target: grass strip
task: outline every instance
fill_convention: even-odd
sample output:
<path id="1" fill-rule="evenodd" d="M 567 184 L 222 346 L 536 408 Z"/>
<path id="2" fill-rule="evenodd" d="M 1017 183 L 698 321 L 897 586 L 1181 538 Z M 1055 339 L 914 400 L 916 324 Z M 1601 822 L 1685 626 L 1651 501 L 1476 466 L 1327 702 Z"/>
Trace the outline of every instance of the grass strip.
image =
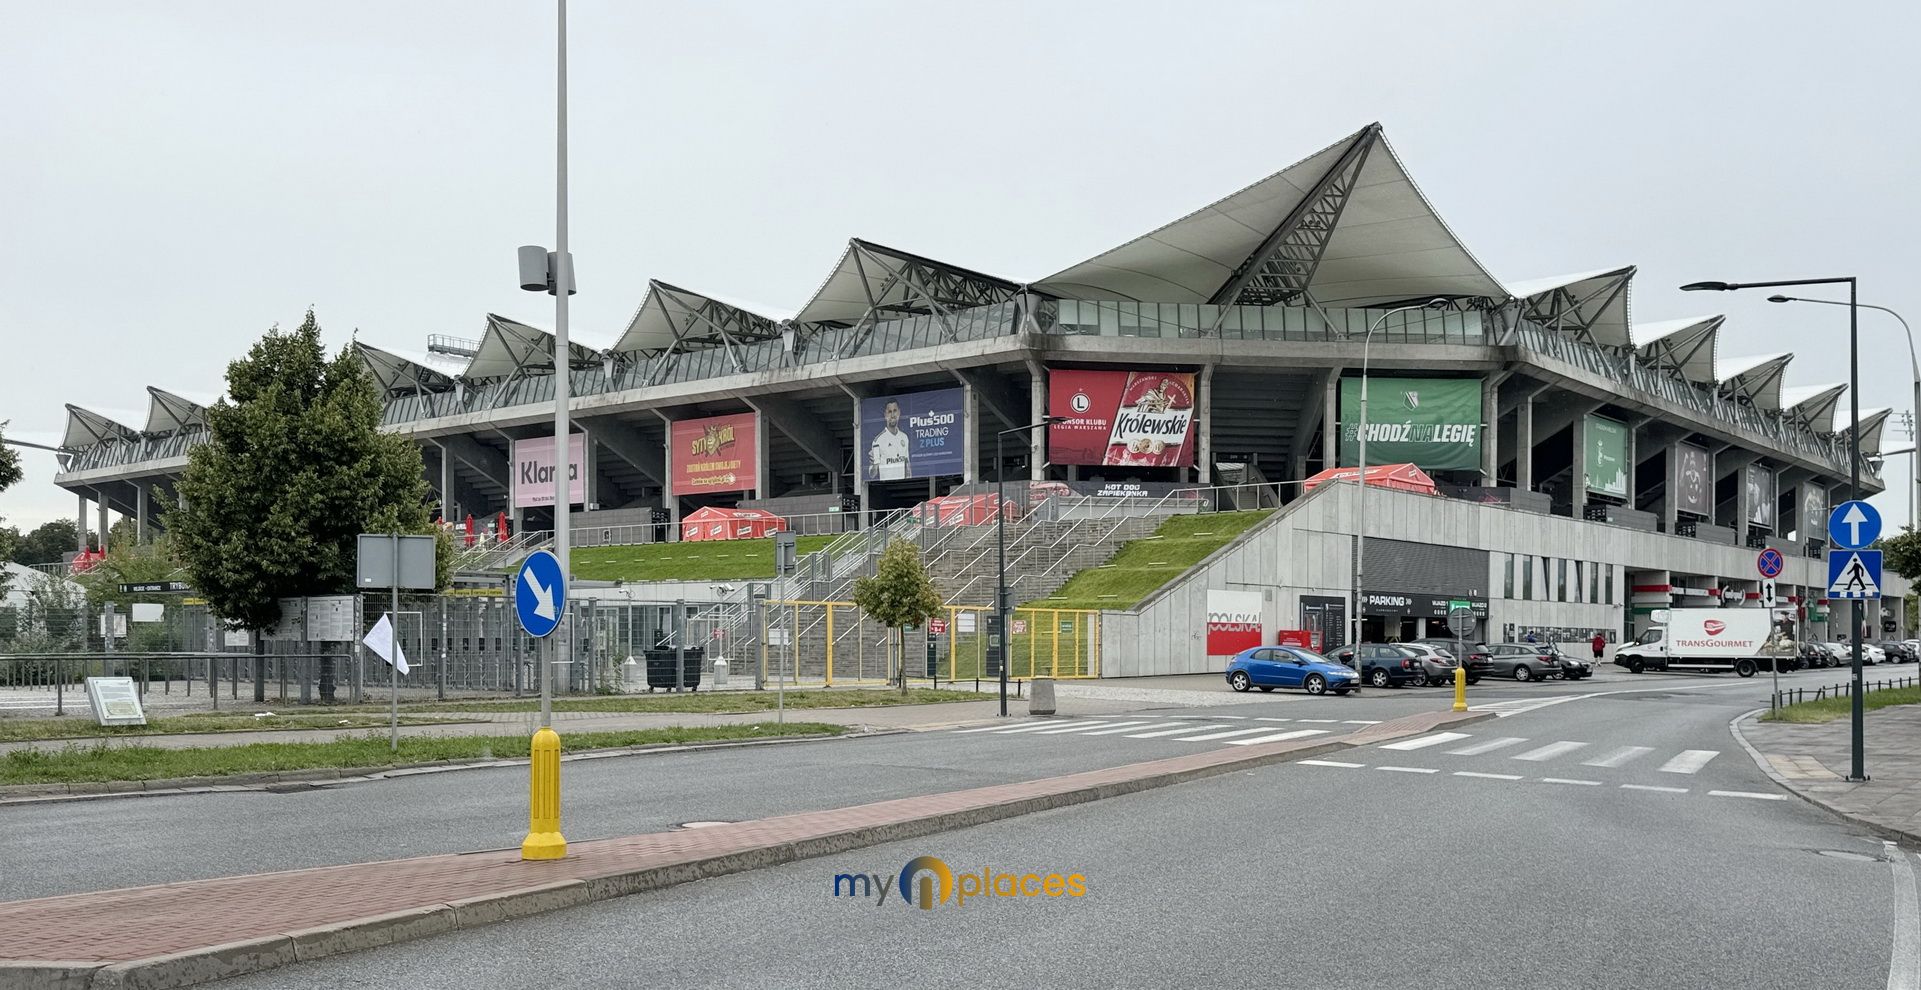
<path id="1" fill-rule="evenodd" d="M 499 736 L 402 737 L 398 751 L 391 751 L 385 735 L 371 734 L 360 737 L 315 743 L 261 743 L 217 747 L 173 749 L 134 745 L 71 745 L 59 750 L 16 750 L 0 756 L 0 785 L 152 780 L 321 769 L 377 769 L 439 761 L 527 758 L 531 739 L 527 735 Z M 844 726 L 808 722 L 762 723 L 734 725 L 569 733 L 561 735 L 564 752 L 648 745 L 837 735 L 848 731 Z"/>
<path id="2" fill-rule="evenodd" d="M 673 713 L 727 714 L 772 711 L 781 705 L 776 691 L 725 691 L 646 695 L 627 695 L 554 699 L 553 710 L 559 712 Z M 896 688 L 873 689 L 813 689 L 785 691 L 785 709 L 857 708 L 946 703 L 986 700 L 989 694 L 913 687 L 904 695 Z M 538 699 L 520 699 L 504 701 L 479 700 L 402 704 L 402 712 L 428 713 L 437 712 L 510 713 L 538 711 Z M 377 705 L 334 710 L 380 712 L 387 710 Z"/>
<path id="3" fill-rule="evenodd" d="M 576 579 L 622 581 L 705 580 L 770 578 L 776 575 L 772 538 L 713 541 L 692 541 L 622 546 L 573 548 L 569 564 Z M 828 535 L 797 536 L 797 554 L 803 557 L 826 547 L 836 536 Z"/>
<path id="4" fill-rule="evenodd" d="M 1852 698 L 1842 695 L 1819 700 L 1797 703 L 1763 714 L 1759 720 L 1766 721 L 1809 724 L 1828 722 L 1851 715 Z M 1921 703 L 1921 686 L 1870 691 L 1863 696 L 1864 710 L 1871 710 L 1898 705 Z"/>
<path id="5" fill-rule="evenodd" d="M 1149 537 L 1124 543 L 1107 565 L 1082 570 L 1070 578 L 1057 592 L 1047 598 L 1025 603 L 1031 608 L 1129 609 L 1271 514 L 1273 509 L 1172 516 Z"/>
<path id="6" fill-rule="evenodd" d="M 85 714 L 54 718 L 0 718 L 0 742 L 8 742 L 113 737 L 129 737 L 284 730 L 362 730 L 385 727 L 389 721 L 385 715 L 328 712 L 324 713 L 210 713 L 150 718 L 146 726 L 101 726 Z M 402 715 L 401 725 L 454 724 L 464 720 L 452 718 L 414 715 Z"/>

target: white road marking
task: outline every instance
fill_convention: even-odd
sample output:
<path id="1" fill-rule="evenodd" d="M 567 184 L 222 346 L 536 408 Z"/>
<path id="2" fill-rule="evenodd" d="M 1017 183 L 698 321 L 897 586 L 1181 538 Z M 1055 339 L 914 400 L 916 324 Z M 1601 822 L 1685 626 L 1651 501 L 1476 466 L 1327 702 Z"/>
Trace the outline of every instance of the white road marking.
<path id="1" fill-rule="evenodd" d="M 1448 755 L 1475 756 L 1528 741 L 1525 737 L 1500 737 L 1473 744 L 1457 749 L 1446 751 Z"/>
<path id="2" fill-rule="evenodd" d="M 1653 747 L 1635 746 L 1624 746 L 1602 757 L 1585 761 L 1581 765 L 1588 766 L 1612 768 L 1619 767 L 1641 756 L 1653 751 Z"/>
<path id="3" fill-rule="evenodd" d="M 1308 719 L 1304 718 L 1297 720 L 1303 723 L 1326 723 L 1330 724 L 1339 721 L 1335 719 L 1322 719 L 1318 718 L 1314 719 Z"/>
<path id="4" fill-rule="evenodd" d="M 1634 784 L 1622 784 L 1620 789 L 1625 789 L 1654 792 L 1684 794 L 1690 790 L 1686 788 L 1654 785 Z"/>
<path id="5" fill-rule="evenodd" d="M 1598 786 L 1603 782 L 1594 780 L 1555 778 L 1542 778 L 1542 782 L 1554 784 L 1578 785 L 1587 786 Z"/>
<path id="6" fill-rule="evenodd" d="M 1342 724 L 1373 725 L 1380 724 L 1380 720 L 1343 720 Z"/>
<path id="7" fill-rule="evenodd" d="M 1364 764 L 1346 762 L 1319 760 L 1309 759 L 1296 761 L 1300 765 L 1345 768 L 1364 768 Z"/>
<path id="8" fill-rule="evenodd" d="M 1252 745 L 1325 734 L 1330 730 L 1308 729 L 1303 729 L 1243 739 L 1228 740 L 1228 745 Z"/>
<path id="9" fill-rule="evenodd" d="M 1231 715 L 1218 715 L 1210 717 L 1216 719 L 1243 720 L 1248 718 L 1247 716 Z"/>
<path id="10" fill-rule="evenodd" d="M 1709 796 L 1733 797 L 1762 800 L 1782 801 L 1786 800 L 1786 795 L 1750 792 L 1709 790 Z"/>
<path id="11" fill-rule="evenodd" d="M 1688 774 L 1696 773 L 1718 755 L 1718 751 L 1686 750 L 1676 756 L 1660 767 L 1660 772 Z"/>
<path id="12" fill-rule="evenodd" d="M 1467 771 L 1455 771 L 1452 776 L 1511 781 L 1518 781 L 1524 779 L 1519 775 L 1515 775 Z"/>
<path id="13" fill-rule="evenodd" d="M 1272 722 L 1287 722 L 1292 720 L 1287 718 L 1273 717 L 1256 717 L 1256 720 Z"/>
<path id="14" fill-rule="evenodd" d="M 1059 728 L 1058 724 L 1050 722 L 1043 723 L 1011 726 L 1003 725 L 995 725 L 981 728 L 958 730 L 962 733 L 981 732 L 997 732 L 1008 734 L 1037 731 L 1048 729 Z"/>
<path id="15" fill-rule="evenodd" d="M 1408 767 L 1394 766 L 1379 766 L 1375 769 L 1384 771 L 1422 774 L 1431 774 L 1438 773 L 1439 769 L 1429 768 Z"/>
<path id="16" fill-rule="evenodd" d="M 1558 741 L 1515 756 L 1511 759 L 1534 762 L 1545 762 L 1586 746 L 1585 742 L 1565 741 Z"/>
<path id="17" fill-rule="evenodd" d="M 1151 722 L 1128 722 L 1124 723 L 1116 723 L 1111 726 L 1085 734 L 1091 736 L 1097 736 L 1111 734 L 1133 730 L 1138 730 L 1141 726 L 1154 724 Z M 1193 729 L 1193 726 L 1186 726 L 1185 728 Z"/>
<path id="18" fill-rule="evenodd" d="M 1469 734 L 1453 732 L 1437 732 L 1379 746 L 1378 749 L 1397 751 L 1412 751 L 1467 738 Z"/>
<path id="19" fill-rule="evenodd" d="M 1037 735 L 1060 734 L 1075 732 L 1086 732 L 1097 729 L 1102 730 L 1124 727 L 1137 727 L 1151 724 L 1147 721 L 1138 720 L 1133 722 L 1119 723 L 1106 721 L 1076 726 L 1058 728 L 1047 731 L 1036 733 Z"/>
<path id="20" fill-rule="evenodd" d="M 1887 990 L 1916 990 L 1921 987 L 1921 902 L 1917 896 L 1916 874 L 1905 853 L 1893 842 L 1884 841 L 1884 850 L 1891 860 L 1895 887 L 1895 917 L 1893 921 L 1893 939 Z"/>
<path id="21" fill-rule="evenodd" d="M 1175 741 L 1190 742 L 1208 741 L 1243 735 L 1269 732 L 1269 727 L 1262 727 L 1231 729 L 1226 731 L 1214 732 L 1201 735 L 1180 737 Z"/>
<path id="22" fill-rule="evenodd" d="M 1165 728 L 1157 729 L 1148 732 L 1128 734 L 1123 738 L 1153 738 L 1210 729 L 1220 729 L 1226 727 L 1218 725 L 1213 726 L 1190 724 L 1185 724 L 1169 729 Z"/>

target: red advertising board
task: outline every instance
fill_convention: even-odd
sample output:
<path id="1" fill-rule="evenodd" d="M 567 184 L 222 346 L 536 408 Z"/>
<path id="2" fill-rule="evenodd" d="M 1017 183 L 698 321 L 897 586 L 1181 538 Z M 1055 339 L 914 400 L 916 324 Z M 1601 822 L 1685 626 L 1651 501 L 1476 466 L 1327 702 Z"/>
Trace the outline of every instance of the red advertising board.
<path id="1" fill-rule="evenodd" d="M 1317 652 L 1321 649 L 1318 634 L 1307 630 L 1280 630 L 1277 634 L 1276 642 L 1281 645 L 1292 646 L 1312 650 Z"/>
<path id="2" fill-rule="evenodd" d="M 1206 601 L 1206 652 L 1208 656 L 1230 656 L 1263 644 L 1262 621 L 1264 599 L 1261 592 L 1208 590 Z"/>
<path id="3" fill-rule="evenodd" d="M 681 495 L 752 490 L 758 487 L 757 468 L 757 417 L 752 412 L 673 422 L 670 431 L 672 494 Z"/>
<path id="4" fill-rule="evenodd" d="M 1048 427 L 1048 456 L 1051 463 L 1145 467 L 1184 467 L 1193 464 L 1193 423 L 1196 404 L 1194 374 L 1183 372 L 1049 369 L 1049 414 L 1065 419 Z"/>

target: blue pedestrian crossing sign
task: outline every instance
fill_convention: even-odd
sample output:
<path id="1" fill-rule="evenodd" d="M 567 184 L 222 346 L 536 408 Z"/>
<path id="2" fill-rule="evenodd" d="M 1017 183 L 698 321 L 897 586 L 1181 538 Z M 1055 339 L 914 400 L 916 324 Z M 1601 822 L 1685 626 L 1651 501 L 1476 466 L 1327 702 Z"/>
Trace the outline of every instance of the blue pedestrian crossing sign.
<path id="1" fill-rule="evenodd" d="M 566 603 L 566 582 L 557 559 L 550 551 L 542 550 L 529 555 L 519 568 L 514 584 L 514 602 L 519 625 L 531 636 L 544 639 L 557 628 Z"/>
<path id="2" fill-rule="evenodd" d="M 1834 507 L 1828 521 L 1828 536 L 1832 545 L 1847 550 L 1857 550 L 1869 546 L 1880 536 L 1883 522 L 1878 511 L 1865 501 L 1853 500 Z"/>
<path id="3" fill-rule="evenodd" d="M 1882 550 L 1830 550 L 1827 598 L 1851 600 L 1876 599 L 1881 598 L 1882 564 Z"/>

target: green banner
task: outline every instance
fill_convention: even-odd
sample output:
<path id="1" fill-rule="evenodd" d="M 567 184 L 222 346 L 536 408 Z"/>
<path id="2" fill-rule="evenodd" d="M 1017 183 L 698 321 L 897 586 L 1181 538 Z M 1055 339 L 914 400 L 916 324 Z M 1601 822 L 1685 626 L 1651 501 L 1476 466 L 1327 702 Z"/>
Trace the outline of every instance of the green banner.
<path id="1" fill-rule="evenodd" d="M 1369 377 L 1367 410 L 1368 458 L 1369 465 L 1411 463 L 1427 471 L 1448 470 L 1475 471 L 1480 470 L 1482 382 L 1478 379 L 1436 379 Z M 1343 378 L 1341 384 L 1341 465 L 1354 466 L 1359 461 L 1360 378 Z"/>
<path id="2" fill-rule="evenodd" d="M 1589 414 L 1584 425 L 1586 460 L 1584 481 L 1588 492 L 1624 499 L 1628 497 L 1628 482 L 1626 468 L 1627 446 L 1627 427 L 1624 423 Z"/>

